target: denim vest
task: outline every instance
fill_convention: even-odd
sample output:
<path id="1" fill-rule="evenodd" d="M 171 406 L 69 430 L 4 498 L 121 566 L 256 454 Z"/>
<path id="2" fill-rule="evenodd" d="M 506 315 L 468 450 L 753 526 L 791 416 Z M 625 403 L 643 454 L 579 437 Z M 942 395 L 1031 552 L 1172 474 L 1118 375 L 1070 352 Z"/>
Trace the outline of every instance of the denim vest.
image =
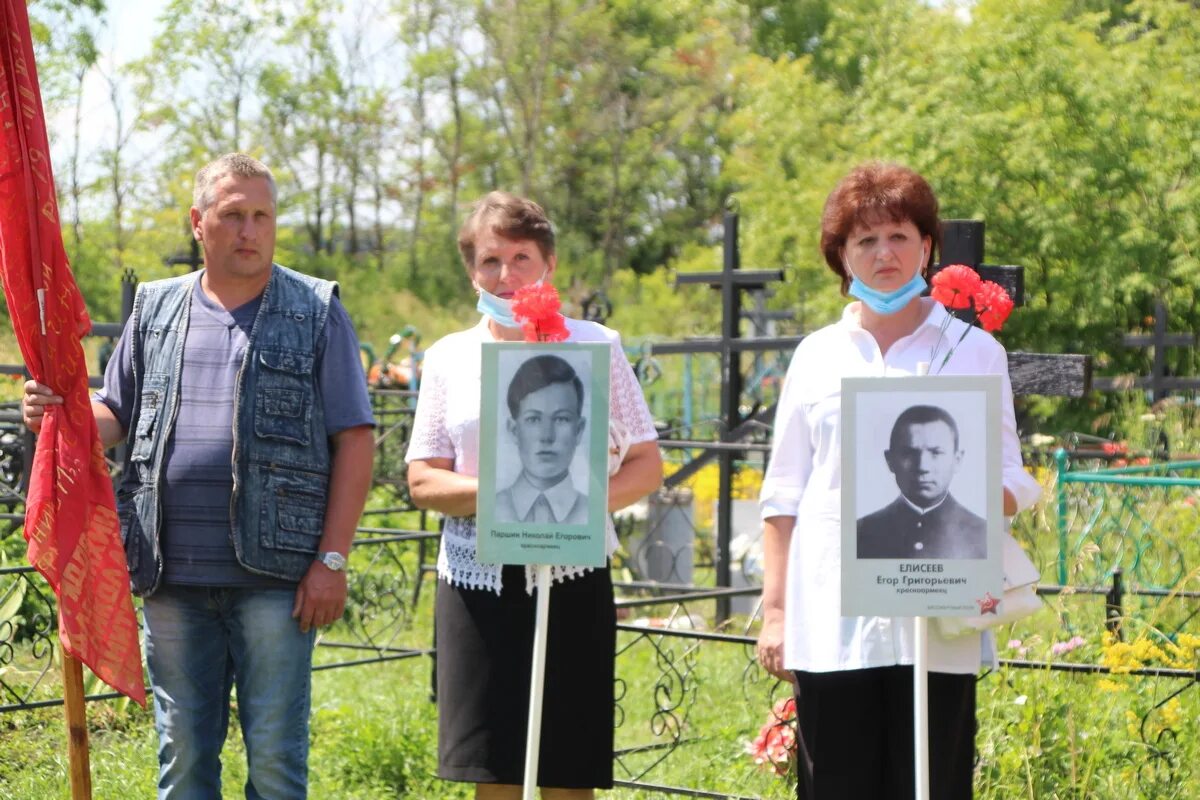
<path id="1" fill-rule="evenodd" d="M 323 409 L 317 389 L 315 355 L 336 284 L 273 265 L 237 376 L 232 452 L 233 490 L 230 512 L 231 533 L 237 560 L 250 572 L 298 582 L 313 562 L 323 529 L 331 462 Z M 134 594 L 148 595 L 156 591 L 162 575 L 161 526 L 161 493 L 165 448 L 172 434 L 179 405 L 179 386 L 192 297 L 198 274 L 140 285 L 129 322 L 136 400 L 128 434 L 125 469 L 117 499 L 123 539 Z"/>

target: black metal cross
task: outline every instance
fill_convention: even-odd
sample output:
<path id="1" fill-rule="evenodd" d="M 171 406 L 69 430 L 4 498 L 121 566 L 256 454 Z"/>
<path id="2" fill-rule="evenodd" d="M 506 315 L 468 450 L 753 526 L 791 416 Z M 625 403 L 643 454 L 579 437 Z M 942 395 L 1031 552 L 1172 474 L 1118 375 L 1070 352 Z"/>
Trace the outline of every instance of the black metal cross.
<path id="1" fill-rule="evenodd" d="M 1078 354 L 1047 354 L 1010 351 L 1008 355 L 1010 379 L 1015 396 L 1033 395 L 1081 397 L 1092 387 L 1091 356 Z M 990 265 L 983 263 L 985 223 L 979 220 L 945 220 L 942 224 L 942 245 L 939 263 L 930 270 L 929 277 L 931 281 L 938 271 L 952 264 L 963 264 L 972 268 L 984 279 L 993 281 L 1004 287 L 1016 306 L 1024 305 L 1024 267 L 1009 265 Z M 973 311 L 964 320 L 973 323 Z"/>
<path id="2" fill-rule="evenodd" d="M 1099 390 L 1122 390 L 1132 388 L 1150 388 L 1154 401 L 1163 400 L 1171 390 L 1192 390 L 1200 388 L 1200 377 L 1180 377 L 1168 375 L 1166 360 L 1166 348 L 1174 346 L 1192 347 L 1196 345 L 1197 337 L 1189 333 L 1168 333 L 1168 310 L 1161 299 L 1155 299 L 1154 330 L 1151 335 L 1137 334 L 1126 334 L 1121 343 L 1127 347 L 1149 347 L 1153 349 L 1152 369 L 1150 376 L 1132 377 L 1103 377 L 1094 379 L 1093 386 Z"/>
<path id="3" fill-rule="evenodd" d="M 190 242 L 190 251 L 187 255 L 179 254 L 168 256 L 163 259 L 163 263 L 168 266 L 183 265 L 187 265 L 190 267 L 189 271 L 194 272 L 200 267 L 204 265 L 198 241 L 192 238 Z"/>
<path id="4" fill-rule="evenodd" d="M 740 353 L 791 350 L 800 342 L 802 336 L 750 338 L 740 338 L 740 323 L 743 316 L 742 305 L 742 292 L 762 292 L 768 284 L 783 279 L 783 270 L 741 270 L 738 243 L 738 216 L 727 212 L 724 219 L 723 268 L 721 272 L 681 274 L 676 277 L 676 285 L 704 284 L 720 290 L 722 298 L 721 336 L 694 338 L 684 342 L 653 344 L 651 354 L 718 353 L 721 364 L 720 418 L 722 422 L 719 441 L 715 443 L 687 443 L 705 451 L 669 478 L 668 485 L 678 485 L 716 457 L 719 465 L 719 497 L 724 499 L 717 506 L 717 586 L 731 586 L 730 544 L 732 535 L 732 507 L 728 499 L 732 495 L 733 464 L 749 446 L 742 442 L 756 422 L 770 420 L 775 408 L 757 409 L 744 418 L 739 407 L 743 381 Z M 729 597 L 718 598 L 717 617 L 723 620 L 729 616 Z M 662 442 L 682 446 L 684 442 Z"/>

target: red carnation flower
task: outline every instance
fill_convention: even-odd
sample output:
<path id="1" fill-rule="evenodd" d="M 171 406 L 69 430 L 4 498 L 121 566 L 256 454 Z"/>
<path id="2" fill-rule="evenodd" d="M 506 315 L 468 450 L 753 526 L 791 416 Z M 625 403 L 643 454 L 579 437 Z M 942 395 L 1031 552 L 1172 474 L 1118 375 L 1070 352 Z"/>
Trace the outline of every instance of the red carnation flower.
<path id="1" fill-rule="evenodd" d="M 981 325 L 986 331 L 993 332 L 1000 330 L 1014 307 L 1014 303 L 1004 288 L 995 282 L 983 281 L 973 296 L 977 316 Z"/>
<path id="2" fill-rule="evenodd" d="M 548 284 L 523 286 L 514 293 L 512 304 L 513 315 L 520 321 L 527 341 L 536 341 L 551 342 L 565 340 L 569 334 L 565 325 L 565 319 L 557 310 L 562 306 L 558 294 L 554 287 Z"/>
<path id="3" fill-rule="evenodd" d="M 982 283 L 980 277 L 972 268 L 957 263 L 940 270 L 933 278 L 931 295 L 933 299 L 952 309 L 964 309 L 970 307 L 973 298 Z"/>
<path id="4" fill-rule="evenodd" d="M 540 319 L 558 312 L 561 304 L 557 292 L 554 287 L 548 284 L 535 284 L 520 288 L 514 294 L 512 301 L 512 308 L 515 316 L 530 319 Z"/>

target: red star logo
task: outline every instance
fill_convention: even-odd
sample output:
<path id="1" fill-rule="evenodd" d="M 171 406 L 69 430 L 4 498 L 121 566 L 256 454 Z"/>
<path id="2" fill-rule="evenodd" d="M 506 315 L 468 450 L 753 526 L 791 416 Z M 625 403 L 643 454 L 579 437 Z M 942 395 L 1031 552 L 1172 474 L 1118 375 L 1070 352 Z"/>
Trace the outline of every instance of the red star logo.
<path id="1" fill-rule="evenodd" d="M 1000 600 L 991 596 L 990 593 L 985 593 L 985 598 L 974 601 L 979 605 L 979 610 L 981 615 L 990 613 L 994 615 L 997 614 L 997 610 Z"/>

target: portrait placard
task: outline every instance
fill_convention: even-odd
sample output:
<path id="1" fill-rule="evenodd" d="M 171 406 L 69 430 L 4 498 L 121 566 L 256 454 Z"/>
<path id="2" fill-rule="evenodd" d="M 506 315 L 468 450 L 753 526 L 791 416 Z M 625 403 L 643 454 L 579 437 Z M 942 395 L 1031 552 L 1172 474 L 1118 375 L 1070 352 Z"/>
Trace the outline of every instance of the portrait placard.
<path id="1" fill-rule="evenodd" d="M 482 345 L 479 480 L 477 510 L 477 557 L 482 564 L 546 564 L 601 567 L 606 563 L 606 527 L 608 496 L 608 432 L 610 344 L 604 343 L 552 343 L 496 342 Z"/>
<path id="2" fill-rule="evenodd" d="M 845 378 L 842 382 L 842 615 L 959 616 L 980 614 L 1003 593 L 1002 543 L 1003 509 L 1001 454 L 1001 378 L 997 376 L 918 376 L 877 378 Z"/>

